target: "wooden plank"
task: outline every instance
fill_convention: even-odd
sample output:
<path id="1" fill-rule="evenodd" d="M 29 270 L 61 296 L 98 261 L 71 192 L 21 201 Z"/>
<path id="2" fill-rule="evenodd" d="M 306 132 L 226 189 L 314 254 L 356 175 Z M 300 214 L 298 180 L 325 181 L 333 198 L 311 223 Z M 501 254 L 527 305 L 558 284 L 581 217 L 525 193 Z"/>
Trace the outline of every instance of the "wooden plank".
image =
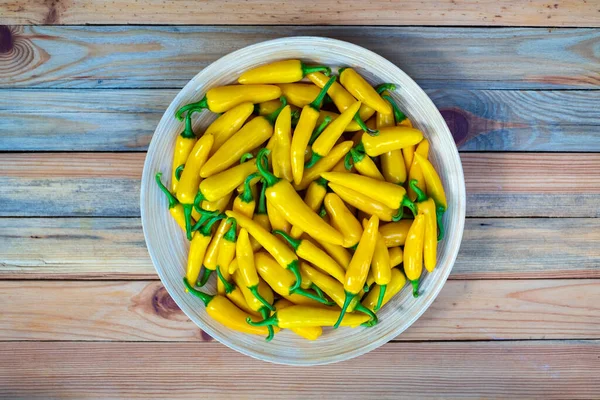
<path id="1" fill-rule="evenodd" d="M 60 340 L 169 341 L 195 341 L 210 340 L 179 309 L 159 281 L 116 282 L 112 281 L 87 282 L 83 281 L 0 281 L 0 295 L 5 299 L 0 327 L 0 340 Z M 448 281 L 438 298 L 417 322 L 396 339 L 400 340 L 489 340 L 530 339 L 600 339 L 600 280 L 541 280 L 496 280 Z M 32 303 L 44 305 L 43 310 L 32 307 Z"/>
<path id="2" fill-rule="evenodd" d="M 459 2 L 428 0 L 417 3 L 377 0 L 366 3 L 356 0 L 349 0 L 342 4 L 331 0 L 321 1 L 311 0 L 298 3 L 281 2 L 274 0 L 258 0 L 197 3 L 191 0 L 186 0 L 175 3 L 163 0 L 149 0 L 142 4 L 124 0 L 114 1 L 102 0 L 87 4 L 71 3 L 46 3 L 36 0 L 30 0 L 18 3 L 4 3 L 0 8 L 5 23 L 12 24 L 212 24 L 230 25 L 234 24 L 251 25 L 410 25 L 556 26 L 600 26 L 597 5 L 593 2 L 561 1 L 554 4 L 536 0 L 523 4 L 516 1 L 495 2 L 470 0 Z"/>
<path id="3" fill-rule="evenodd" d="M 164 111 L 178 91 L 170 89 L 139 89 L 101 90 L 79 89 L 51 90 L 44 89 L 22 90 L 0 90 L 0 118 L 3 122 L 0 128 L 0 151 L 118 151 L 146 150 L 152 134 Z M 436 89 L 427 91 L 445 118 L 461 151 L 584 151 L 600 151 L 600 109 L 596 106 L 600 101 L 600 91 L 533 91 Z"/>
<path id="4" fill-rule="evenodd" d="M 0 218 L 0 279 L 156 279 L 156 274 L 147 252 L 139 218 Z M 571 278 L 600 278 L 600 248 L 597 244 L 597 239 L 600 235 L 600 220 L 583 218 L 537 219 L 492 218 L 488 219 L 468 218 L 466 222 L 462 245 L 450 279 L 530 279 Z"/>
<path id="5" fill-rule="evenodd" d="M 139 215 L 139 184 L 145 153 L 68 153 L 45 153 L 29 154 L 5 153 L 0 155 L 0 216 L 109 216 L 130 217 Z M 594 153 L 462 153 L 462 159 L 467 189 L 467 215 L 471 217 L 548 217 L 600 217 L 600 153 Z"/>
<path id="6" fill-rule="evenodd" d="M 41 343 L 0 343 L 0 355 L 4 362 L 0 364 L 0 396 L 9 398 L 68 397 L 123 398 L 225 398 L 258 397 L 266 399 L 303 398 L 328 398 L 332 399 L 361 398 L 391 399 L 401 397 L 426 398 L 438 397 L 447 398 L 502 398 L 587 399 L 600 397 L 600 362 L 600 342 L 528 341 L 524 342 L 390 343 L 358 359 L 332 365 L 312 367 L 289 367 L 261 362 L 235 352 L 217 343 L 194 346 L 184 343 Z M 224 376 L 235 377 L 235 384 L 224 384 Z M 200 363 L 201 367 L 189 368 Z"/>
<path id="7" fill-rule="evenodd" d="M 425 88 L 492 89 L 515 89 L 570 88 L 597 89 L 600 82 L 595 49 L 600 38 L 600 29 L 526 29 L 391 27 L 219 27 L 212 26 L 156 27 L 135 26 L 69 27 L 28 26 L 0 30 L 0 44 L 8 56 L 0 57 L 0 87 L 77 88 L 179 88 L 186 84 L 198 71 L 222 56 L 247 45 L 270 39 L 289 36 L 326 36 L 356 43 L 380 54 L 399 66 Z"/>

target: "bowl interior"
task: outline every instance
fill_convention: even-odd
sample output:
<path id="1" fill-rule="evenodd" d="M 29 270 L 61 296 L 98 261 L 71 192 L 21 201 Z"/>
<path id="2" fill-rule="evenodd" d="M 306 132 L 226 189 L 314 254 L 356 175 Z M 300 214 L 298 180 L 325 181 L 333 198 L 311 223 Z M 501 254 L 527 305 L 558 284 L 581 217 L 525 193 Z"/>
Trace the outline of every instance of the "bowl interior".
<path id="1" fill-rule="evenodd" d="M 186 315 L 208 334 L 235 350 L 259 359 L 277 363 L 296 365 L 313 365 L 342 361 L 365 353 L 391 340 L 410 326 L 428 307 L 439 293 L 449 274 L 457 255 L 463 231 L 465 212 L 465 196 L 464 179 L 459 156 L 452 137 L 442 117 L 430 99 L 416 83 L 397 67 L 377 54 L 350 43 L 319 37 L 294 37 L 264 42 L 241 49 L 218 60 L 203 70 L 184 87 L 167 109 L 156 130 L 149 148 L 144 168 L 141 189 L 141 215 L 147 246 L 154 265 L 166 289 Z M 399 87 L 391 95 L 414 124 L 431 142 L 430 158 L 440 174 L 448 195 L 448 210 L 444 218 L 447 236 L 438 246 L 438 266 L 432 274 L 425 274 L 421 286 L 421 297 L 414 299 L 408 286 L 379 311 L 380 323 L 372 328 L 341 328 L 337 330 L 327 329 L 319 340 L 312 342 L 301 338 L 286 330 L 280 332 L 271 343 L 266 343 L 262 337 L 235 332 L 226 328 L 209 317 L 201 301 L 184 292 L 182 281 L 184 275 L 189 245 L 182 232 L 167 212 L 167 201 L 154 182 L 155 173 L 162 170 L 165 183 L 170 179 L 173 149 L 176 136 L 184 126 L 172 116 L 180 106 L 200 99 L 209 88 L 234 83 L 240 73 L 250 68 L 273 61 L 293 58 L 316 64 L 353 67 L 373 84 L 392 82 Z M 215 117 L 204 111 L 195 122 L 195 132 L 202 131 Z M 208 288 L 211 293 L 215 292 L 215 281 L 211 278 Z"/>

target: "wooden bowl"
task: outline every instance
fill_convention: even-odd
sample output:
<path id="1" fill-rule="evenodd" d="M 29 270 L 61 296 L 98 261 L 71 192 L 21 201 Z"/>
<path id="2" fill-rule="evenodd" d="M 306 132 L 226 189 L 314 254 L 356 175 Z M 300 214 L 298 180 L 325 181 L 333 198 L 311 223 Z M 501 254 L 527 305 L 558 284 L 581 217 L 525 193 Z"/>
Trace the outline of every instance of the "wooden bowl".
<path id="1" fill-rule="evenodd" d="M 214 338 L 233 349 L 261 360 L 290 365 L 315 365 L 343 361 L 366 353 L 395 338 L 415 322 L 432 303 L 442 288 L 454 264 L 462 237 L 465 217 L 465 189 L 463 172 L 457 148 L 444 120 L 425 92 L 399 68 L 380 56 L 354 44 L 322 37 L 291 37 L 259 43 L 236 51 L 216 61 L 196 75 L 179 93 L 169 106 L 159 123 L 149 147 L 144 167 L 141 188 L 141 217 L 148 250 L 158 274 L 169 294 L 190 319 Z M 308 63 L 328 65 L 334 67 L 351 66 L 373 84 L 388 82 L 395 83 L 399 88 L 391 94 L 417 128 L 421 130 L 431 143 L 430 158 L 440 174 L 448 196 L 448 210 L 445 215 L 446 237 L 438 246 L 438 266 L 432 274 L 424 274 L 421 286 L 421 296 L 415 300 L 408 285 L 378 312 L 380 323 L 372 328 L 342 328 L 335 330 L 325 327 L 323 336 L 316 341 L 307 341 L 286 330 L 277 334 L 272 342 L 266 343 L 263 337 L 234 332 L 207 316 L 203 303 L 192 295 L 185 293 L 182 281 L 185 271 L 189 243 L 167 211 L 167 201 L 154 182 L 155 172 L 162 171 L 165 184 L 169 184 L 175 137 L 183 130 L 183 124 L 174 118 L 175 111 L 183 105 L 201 99 L 209 88 L 234 83 L 241 73 L 256 66 L 283 59 L 300 59 Z M 204 111 L 195 122 L 195 132 L 201 132 L 215 117 Z M 215 282 L 212 277 L 205 290 L 215 294 Z M 199 347 L 198 356 L 203 356 Z"/>

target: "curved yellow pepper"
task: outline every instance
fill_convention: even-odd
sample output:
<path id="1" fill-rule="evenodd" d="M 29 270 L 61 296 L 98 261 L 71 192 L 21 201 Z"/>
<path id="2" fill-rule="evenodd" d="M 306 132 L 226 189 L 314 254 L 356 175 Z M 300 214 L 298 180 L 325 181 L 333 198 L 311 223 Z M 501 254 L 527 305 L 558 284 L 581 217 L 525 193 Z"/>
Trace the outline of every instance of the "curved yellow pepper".
<path id="1" fill-rule="evenodd" d="M 158 173 L 155 175 L 155 179 L 159 188 L 167 197 L 169 203 L 168 208 L 171 215 L 176 222 L 181 228 L 182 230 L 186 231 L 186 218 L 183 206 L 179 202 L 176 198 L 164 185 L 161 180 L 162 173 Z"/>
<path id="2" fill-rule="evenodd" d="M 392 221 L 392 218 L 396 211 L 382 203 L 354 190 L 335 183 L 329 182 L 328 186 L 343 200 L 348 204 L 368 214 L 377 216 L 381 221 Z"/>
<path id="3" fill-rule="evenodd" d="M 390 282 L 389 282 L 380 306 L 381 308 L 398 293 L 402 290 L 406 283 L 406 279 L 403 273 L 397 269 L 392 269 Z M 371 310 L 374 310 L 379 301 L 381 288 L 380 286 L 376 286 L 369 291 L 369 292 L 362 302 L 362 305 Z"/>
<path id="4" fill-rule="evenodd" d="M 281 84 L 277 85 L 282 89 L 282 95 L 288 100 L 289 104 L 293 105 L 297 107 L 301 108 L 309 104 L 319 95 L 320 89 L 318 86 L 312 84 L 300 83 L 289 83 L 285 84 Z"/>
<path id="5" fill-rule="evenodd" d="M 213 154 L 235 133 L 239 130 L 254 111 L 254 105 L 250 102 L 245 102 L 232 108 L 220 116 L 208 126 L 204 134 L 206 135 L 211 134 L 214 136 L 214 142 L 211 154 Z M 276 108 L 279 107 L 279 100 L 274 100 L 277 104 Z"/>
<path id="6" fill-rule="evenodd" d="M 199 188 L 204 200 L 215 201 L 224 197 L 232 192 L 251 174 L 257 171 L 256 164 L 256 160 L 253 159 L 236 166 L 205 179 L 201 182 Z"/>
<path id="7" fill-rule="evenodd" d="M 425 224 L 425 216 L 419 213 L 415 218 L 408 233 L 404 249 L 404 269 L 406 276 L 413 286 L 413 296 L 418 297 L 418 292 L 419 280 L 422 273 L 423 261 L 424 238 Z"/>
<path id="8" fill-rule="evenodd" d="M 358 243 L 362 235 L 363 231 L 360 223 L 346 206 L 339 196 L 334 193 L 330 193 L 325 196 L 324 201 L 325 208 L 330 218 L 333 227 L 342 233 L 344 240 L 343 246 L 347 248 L 352 247 Z"/>
<path id="9" fill-rule="evenodd" d="M 415 145 L 420 142 L 423 138 L 422 132 L 416 129 L 403 126 L 396 126 L 394 127 L 382 128 L 377 136 L 373 136 L 367 133 L 363 133 L 361 141 L 367 154 L 372 157 L 375 157 L 385 153 Z"/>
<path id="10" fill-rule="evenodd" d="M 205 269 L 203 278 L 201 280 L 201 284 L 203 286 L 211 272 L 216 270 L 218 265 L 218 254 L 221 242 L 223 237 L 232 224 L 225 219 L 222 219 L 206 251 L 203 264 Z"/>
<path id="11" fill-rule="evenodd" d="M 331 68 L 324 66 L 308 66 L 299 60 L 283 60 L 256 67 L 242 73 L 238 79 L 238 83 L 243 84 L 269 84 L 292 83 L 302 80 L 308 74 L 323 71 L 329 74 L 331 73 Z"/>
<path id="12" fill-rule="evenodd" d="M 348 313 L 343 318 L 338 320 L 339 315 L 338 311 L 308 306 L 298 305 L 294 305 L 287 308 L 277 311 L 267 319 L 259 322 L 255 322 L 249 318 L 247 320 L 248 324 L 255 326 L 266 326 L 270 325 L 275 327 L 291 329 L 292 328 L 301 328 L 319 326 L 332 326 L 336 324 L 339 326 L 350 326 L 352 327 L 360 325 L 366 322 L 370 319 L 370 315 L 359 313 Z"/>
<path id="13" fill-rule="evenodd" d="M 255 223 L 262 227 L 265 231 L 270 232 L 271 230 L 270 222 L 267 213 L 265 192 L 266 190 L 266 185 L 262 184 L 261 191 L 258 200 L 256 211 L 252 219 Z M 253 251 L 257 251 L 262 248 L 261 244 L 255 239 L 251 235 L 250 239 L 252 246 Z"/>
<path id="14" fill-rule="evenodd" d="M 296 334 L 308 340 L 315 340 L 319 338 L 322 334 L 323 330 L 320 326 L 315 326 L 313 327 L 301 327 L 291 328 L 290 330 Z M 275 302 L 275 306 L 276 310 L 281 310 L 290 307 L 294 305 L 293 303 L 285 299 L 280 299 Z"/>
<path id="15" fill-rule="evenodd" d="M 292 136 L 291 125 L 291 108 L 287 105 L 281 112 L 277 118 L 275 124 L 273 137 L 275 142 L 274 143 L 272 151 L 272 162 L 274 175 L 280 178 L 290 181 L 293 179 L 290 154 Z"/>
<path id="16" fill-rule="evenodd" d="M 427 194 L 432 197 L 438 207 L 441 207 L 444 212 L 447 207 L 447 202 L 445 192 L 440 178 L 432 164 L 425 158 L 419 154 L 415 153 L 416 160 L 421 166 L 427 189 Z"/>
<path id="17" fill-rule="evenodd" d="M 415 180 L 417 186 L 421 191 L 426 192 L 426 182 L 425 182 L 421 166 L 416 161 L 413 157 L 413 162 L 410 169 L 408 178 L 410 183 L 411 181 Z M 416 147 L 415 152 L 427 159 L 429 150 L 429 142 L 427 139 L 423 139 Z M 417 197 L 417 195 L 413 188 L 408 184 L 407 191 L 409 197 L 413 202 Z"/>
<path id="18" fill-rule="evenodd" d="M 340 245 L 334 245 L 324 242 L 318 244 L 346 271 L 351 261 L 351 256 L 347 249 Z"/>
<path id="19" fill-rule="evenodd" d="M 417 187 L 417 181 L 410 181 L 410 185 L 416 193 L 418 201 L 417 205 L 418 213 L 425 216 L 424 250 L 424 265 L 428 272 L 433 272 L 437 262 L 437 241 L 438 231 L 436 209 L 435 201 L 431 198 L 427 198 L 423 191 Z"/>
<path id="20" fill-rule="evenodd" d="M 377 303 L 374 309 L 375 312 L 380 308 L 388 285 L 391 279 L 391 273 L 392 267 L 389 252 L 381 235 L 378 231 L 376 235 L 377 237 L 371 267 L 371 271 L 375 283 L 380 286 L 380 295 Z M 366 226 L 366 220 L 363 220 L 363 226 Z"/>
<path id="21" fill-rule="evenodd" d="M 236 254 L 236 245 L 237 237 L 236 233 L 237 229 L 237 224 L 234 219 L 230 219 L 230 226 L 220 241 L 217 253 L 217 265 L 216 269 L 218 276 L 218 294 L 231 293 L 235 288 L 235 286 L 229 282 L 230 273 L 230 265 L 234 259 Z"/>
<path id="22" fill-rule="evenodd" d="M 214 223 L 220 219 L 220 217 L 216 217 L 208 222 L 197 231 L 195 231 L 191 241 L 188 256 L 186 272 L 186 277 L 189 282 L 197 282 L 203 262 L 205 258 L 206 252 L 212 238 L 211 231 Z M 204 283 L 200 282 L 201 287 Z"/>
<path id="23" fill-rule="evenodd" d="M 412 144 L 414 145 L 407 146 L 401 149 L 405 163 L 406 171 L 410 171 L 414 158 L 414 153 L 416 149 L 417 144 Z"/>
<path id="24" fill-rule="evenodd" d="M 313 181 L 318 179 L 321 173 L 329 171 L 336 166 L 339 162 L 343 162 L 344 157 L 353 146 L 353 141 L 344 141 L 333 148 L 328 155 L 319 160 L 315 165 L 305 170 L 304 175 L 300 184 L 294 186 L 295 189 L 300 190 L 306 189 Z"/>
<path id="25" fill-rule="evenodd" d="M 402 150 L 394 150 L 389 152 L 381 154 L 380 158 L 381 162 L 382 173 L 386 181 L 397 184 L 401 184 L 405 182 L 407 178 L 407 171 L 402 152 Z M 391 127 L 396 125 L 394 113 L 387 114 L 377 113 L 377 129 L 380 130 L 383 128 Z"/>
<path id="26" fill-rule="evenodd" d="M 392 247 L 403 246 L 405 243 L 408 232 L 411 226 L 413 221 L 409 219 L 402 219 L 402 220 L 395 222 L 388 223 L 380 227 L 380 232 L 388 248 Z"/>
<path id="27" fill-rule="evenodd" d="M 320 178 L 310 183 L 305 194 L 304 201 L 314 212 L 318 212 L 321 207 L 324 198 L 327 192 L 326 188 L 327 184 L 325 180 Z M 294 225 L 291 230 L 290 235 L 294 238 L 298 238 L 304 233 L 301 229 Z"/>
<path id="28" fill-rule="evenodd" d="M 267 207 L 267 215 L 269 219 L 270 225 L 272 230 L 281 230 L 287 233 L 291 231 L 292 227 L 283 214 L 279 210 L 278 208 L 274 206 L 268 199 L 266 203 Z"/>
<path id="29" fill-rule="evenodd" d="M 202 209 L 208 211 L 217 211 L 222 212 L 226 209 L 234 192 L 230 192 L 221 198 L 214 201 L 205 201 L 207 200 L 202 201 L 201 206 Z M 196 211 L 194 209 L 193 216 Z"/>
<path id="30" fill-rule="evenodd" d="M 348 171 L 352 170 L 352 165 L 360 175 L 366 176 L 377 180 L 384 181 L 385 179 L 377 167 L 375 163 L 371 158 L 366 155 L 364 151 L 361 151 L 362 145 L 359 144 L 357 147 L 351 149 L 349 153 L 346 156 L 344 161 L 346 170 Z"/>
<path id="31" fill-rule="evenodd" d="M 255 178 L 257 173 L 255 173 L 250 175 L 245 179 L 244 184 L 245 188 L 243 192 L 238 195 L 234 200 L 232 208 L 233 210 L 242 214 L 249 218 L 253 217 L 256 204 L 255 198 L 253 193 L 255 186 L 251 186 L 252 182 Z"/>
<path id="32" fill-rule="evenodd" d="M 320 114 L 317 121 L 317 125 L 321 124 L 326 118 L 330 118 L 330 122 L 335 121 L 340 115 L 340 114 L 333 112 L 325 110 L 320 110 Z M 362 127 L 353 119 L 345 128 L 344 132 L 352 132 L 361 131 Z"/>
<path id="33" fill-rule="evenodd" d="M 354 96 L 355 98 L 368 106 L 378 112 L 385 113 L 392 113 L 392 109 L 389 103 L 383 99 L 371 85 L 354 70 L 351 68 L 345 68 L 339 71 L 340 82 L 348 92 Z"/>
<path id="34" fill-rule="evenodd" d="M 397 266 L 401 264 L 403 261 L 403 252 L 401 248 L 399 247 L 394 247 L 392 248 L 388 248 L 389 255 L 392 268 Z"/>
<path id="35" fill-rule="evenodd" d="M 178 182 L 177 169 L 184 165 L 196 142 L 197 138 L 192 128 L 191 114 L 186 117 L 184 130 L 178 136 L 175 145 L 172 166 L 171 191 L 176 192 Z"/>

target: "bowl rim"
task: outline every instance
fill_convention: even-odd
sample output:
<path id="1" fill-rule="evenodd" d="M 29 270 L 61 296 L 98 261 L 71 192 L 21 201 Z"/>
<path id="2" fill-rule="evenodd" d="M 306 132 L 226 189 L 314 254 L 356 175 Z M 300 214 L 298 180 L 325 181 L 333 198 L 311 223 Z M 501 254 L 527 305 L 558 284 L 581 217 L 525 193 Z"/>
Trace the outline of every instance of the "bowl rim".
<path id="1" fill-rule="evenodd" d="M 146 154 L 140 188 L 140 210 L 142 226 L 147 249 L 155 269 L 162 283 L 169 294 L 173 292 L 170 281 L 166 277 L 161 269 L 157 267 L 158 263 L 153 249 L 148 245 L 150 241 L 146 218 L 150 217 L 146 214 L 146 193 L 144 189 L 153 178 L 149 172 L 151 159 L 147 156 L 153 153 L 157 145 L 156 134 L 164 119 L 173 117 L 174 105 L 178 103 L 197 85 L 197 81 L 224 62 L 235 61 L 237 54 L 267 45 L 275 45 L 293 41 L 295 45 L 300 41 L 305 41 L 315 45 L 319 42 L 327 42 L 352 48 L 356 51 L 362 52 L 367 56 L 375 59 L 394 74 L 402 76 L 409 83 L 413 86 L 410 90 L 420 91 L 423 98 L 428 102 L 427 106 L 436 112 L 435 117 L 442 123 L 444 136 L 453 137 L 441 114 L 430 98 L 417 83 L 400 68 L 382 56 L 361 46 L 341 40 L 318 36 L 293 36 L 259 42 L 239 49 L 225 55 L 214 61 L 200 71 L 179 91 L 165 111 L 154 132 Z M 221 343 L 234 350 L 258 360 L 284 365 L 296 365 L 300 366 L 323 365 L 349 360 L 367 353 L 389 342 L 413 325 L 431 305 L 438 295 L 445 284 L 456 261 L 463 235 L 464 229 L 466 209 L 465 200 L 458 204 L 457 212 L 459 216 L 457 230 L 453 231 L 452 240 L 456 245 L 451 247 L 449 262 L 450 266 L 439 276 L 430 289 L 428 296 L 410 319 L 396 330 L 359 348 L 343 353 L 343 359 L 336 359 L 334 355 L 324 359 L 307 361 L 300 359 L 295 359 L 289 362 L 276 357 L 237 346 L 228 339 L 215 332 L 209 327 L 204 325 L 200 319 L 186 311 L 187 307 L 180 302 L 176 296 L 171 296 L 173 300 L 189 319 L 195 323 L 199 328 Z M 457 189 L 458 199 L 466 199 L 466 192 L 462 165 L 456 144 L 452 138 L 452 147 L 448 149 L 458 161 L 457 165 L 461 184 Z"/>

